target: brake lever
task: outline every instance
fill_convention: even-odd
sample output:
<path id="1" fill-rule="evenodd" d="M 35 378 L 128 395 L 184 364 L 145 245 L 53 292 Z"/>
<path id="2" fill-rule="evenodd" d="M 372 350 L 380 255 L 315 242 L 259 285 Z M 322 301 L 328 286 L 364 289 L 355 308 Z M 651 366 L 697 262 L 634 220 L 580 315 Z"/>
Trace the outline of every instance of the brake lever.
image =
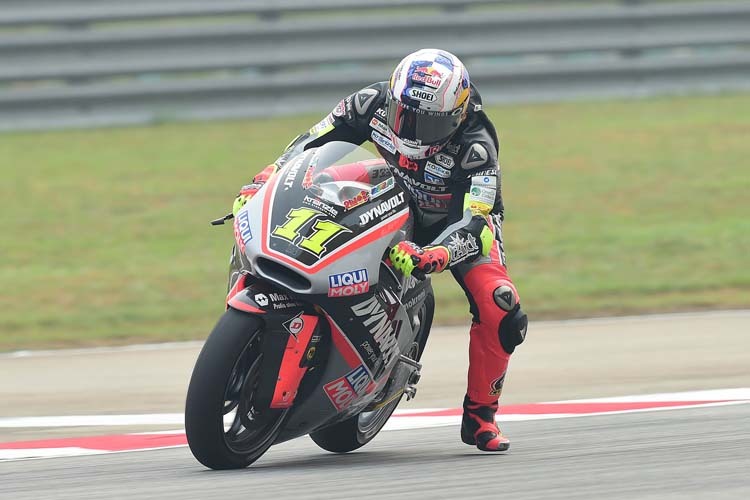
<path id="1" fill-rule="evenodd" d="M 213 226 L 224 225 L 226 221 L 231 220 L 235 217 L 232 213 L 230 213 L 224 216 L 224 217 L 213 220 L 209 223 Z"/>
<path id="2" fill-rule="evenodd" d="M 419 281 L 423 281 L 427 279 L 427 274 L 419 269 L 414 268 L 409 276 L 413 277 Z M 398 273 L 398 275 L 405 276 L 402 272 L 394 267 L 392 262 L 391 262 L 390 258 L 386 258 L 385 262 L 389 269 L 393 272 L 394 276 Z"/>

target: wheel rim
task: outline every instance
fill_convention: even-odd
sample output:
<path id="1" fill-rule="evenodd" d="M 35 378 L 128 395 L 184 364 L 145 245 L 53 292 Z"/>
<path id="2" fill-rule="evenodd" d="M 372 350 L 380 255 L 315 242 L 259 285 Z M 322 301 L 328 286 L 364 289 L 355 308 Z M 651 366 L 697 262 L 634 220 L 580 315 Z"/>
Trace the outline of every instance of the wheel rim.
<path id="1" fill-rule="evenodd" d="M 256 331 L 252 336 L 234 366 L 225 391 L 222 413 L 223 435 L 227 447 L 234 452 L 246 454 L 261 448 L 275 432 L 281 424 L 286 410 L 256 409 L 253 404 L 261 373 L 260 369 L 263 356 L 260 352 L 260 334 Z"/>

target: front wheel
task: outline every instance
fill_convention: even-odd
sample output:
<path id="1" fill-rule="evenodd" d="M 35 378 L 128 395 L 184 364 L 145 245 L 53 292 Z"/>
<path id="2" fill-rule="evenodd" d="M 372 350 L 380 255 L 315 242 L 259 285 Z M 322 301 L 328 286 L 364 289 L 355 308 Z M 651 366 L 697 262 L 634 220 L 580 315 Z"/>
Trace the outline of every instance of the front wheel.
<path id="1" fill-rule="evenodd" d="M 310 434 L 311 439 L 321 448 L 331 452 L 344 453 L 360 448 L 369 442 L 379 433 L 393 413 L 400 402 L 402 394 L 373 411 L 363 411 L 342 422 Z M 423 303 L 414 316 L 413 321 L 417 326 L 418 330 L 411 352 L 405 354 L 417 361 L 421 358 L 431 326 L 434 310 L 434 298 L 432 294 L 428 294 Z"/>
<path id="2" fill-rule="evenodd" d="M 192 453 L 200 463 L 213 470 L 245 468 L 259 458 L 271 445 L 279 434 L 287 411 L 255 407 L 254 400 L 261 375 L 262 345 L 262 321 L 251 315 L 230 308 L 223 315 L 208 338 L 196 362 L 188 389 L 185 412 L 185 426 L 188 443 Z"/>

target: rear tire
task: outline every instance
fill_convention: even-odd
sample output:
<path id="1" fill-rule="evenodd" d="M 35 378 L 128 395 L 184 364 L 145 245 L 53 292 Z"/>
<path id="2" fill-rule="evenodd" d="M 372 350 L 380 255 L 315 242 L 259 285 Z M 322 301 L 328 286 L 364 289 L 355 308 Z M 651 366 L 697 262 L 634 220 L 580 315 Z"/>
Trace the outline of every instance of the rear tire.
<path id="1" fill-rule="evenodd" d="M 399 404 L 402 396 L 401 395 L 383 407 L 371 412 L 362 412 L 342 422 L 310 434 L 311 439 L 321 448 L 334 453 L 345 453 L 358 449 L 372 440 L 383 428 Z M 418 361 L 424 350 L 431 325 L 434 312 L 434 298 L 433 294 L 428 294 L 421 308 L 417 313 L 419 322 L 419 331 L 415 338 L 416 356 L 411 356 Z"/>
<path id="2" fill-rule="evenodd" d="M 199 462 L 209 468 L 218 470 L 244 468 L 262 456 L 273 443 L 281 429 L 287 410 L 275 410 L 253 407 L 253 399 L 260 375 L 262 323 L 257 317 L 228 308 L 208 338 L 196 362 L 187 393 L 185 413 L 185 426 L 188 444 L 193 454 Z"/>

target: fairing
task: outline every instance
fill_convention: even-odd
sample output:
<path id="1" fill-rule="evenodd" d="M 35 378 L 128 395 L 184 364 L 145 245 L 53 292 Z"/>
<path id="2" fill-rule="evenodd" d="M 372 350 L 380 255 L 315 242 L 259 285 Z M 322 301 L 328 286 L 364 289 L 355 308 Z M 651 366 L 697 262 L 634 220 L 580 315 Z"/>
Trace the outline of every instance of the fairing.
<path id="1" fill-rule="evenodd" d="M 372 154 L 352 144 L 333 142 L 322 147 L 309 150 L 294 158 L 258 192 L 237 215 L 235 233 L 247 259 L 252 273 L 275 282 L 293 292 L 308 294 L 328 294 L 329 290 L 347 286 L 344 282 L 367 283 L 369 288 L 377 283 L 381 259 L 394 238 L 403 239 L 410 226 L 408 197 L 382 160 L 372 160 Z M 368 170 L 373 176 L 363 176 Z"/>
<path id="2" fill-rule="evenodd" d="M 271 336 L 286 335 L 284 343 L 277 345 L 276 384 L 261 391 L 277 407 L 293 406 L 279 441 L 302 435 L 360 412 L 381 392 L 401 354 L 409 352 L 414 341 L 412 313 L 431 291 L 429 281 L 417 283 L 394 273 L 383 259 L 394 242 L 411 237 L 413 225 L 408 196 L 383 160 L 373 160 L 371 152 L 347 143 L 330 143 L 325 146 L 307 151 L 292 160 L 258 192 L 238 214 L 235 226 L 237 245 L 232 261 L 233 268 L 228 306 L 256 314 L 265 322 L 266 330 Z M 300 335 L 295 339 L 289 326 L 295 317 L 302 318 L 304 325 L 297 325 Z M 248 287 L 241 291 L 240 280 Z"/>

